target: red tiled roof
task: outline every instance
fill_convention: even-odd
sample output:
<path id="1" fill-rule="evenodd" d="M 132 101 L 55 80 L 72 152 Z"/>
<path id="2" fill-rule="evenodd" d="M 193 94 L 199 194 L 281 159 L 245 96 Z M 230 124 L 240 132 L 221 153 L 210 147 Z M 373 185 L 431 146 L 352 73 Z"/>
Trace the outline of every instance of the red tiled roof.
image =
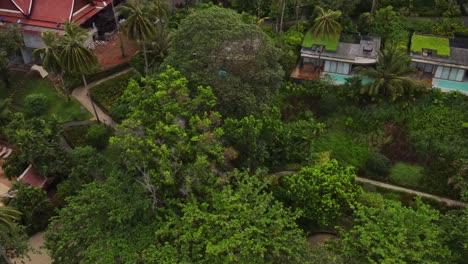
<path id="1" fill-rule="evenodd" d="M 29 185 L 37 187 L 42 187 L 40 188 L 46 187 L 46 185 L 48 181 L 48 179 L 36 173 L 36 172 L 34 168 L 35 167 L 29 166 L 18 179 L 19 182 L 20 180 Z"/>
<path id="2" fill-rule="evenodd" d="M 0 0 L 0 15 L 5 22 L 17 23 L 21 19 L 23 25 L 28 25 L 49 28 L 57 28 L 57 23 L 62 23 L 66 21 L 73 21 L 81 24 L 96 14 L 104 7 L 111 3 L 114 0 L 91 0 L 93 1 L 85 0 Z"/>
<path id="3" fill-rule="evenodd" d="M 33 0 L 11 0 L 12 3 L 16 6 L 18 10 L 26 16 L 30 14 L 32 6 L 32 4 Z"/>

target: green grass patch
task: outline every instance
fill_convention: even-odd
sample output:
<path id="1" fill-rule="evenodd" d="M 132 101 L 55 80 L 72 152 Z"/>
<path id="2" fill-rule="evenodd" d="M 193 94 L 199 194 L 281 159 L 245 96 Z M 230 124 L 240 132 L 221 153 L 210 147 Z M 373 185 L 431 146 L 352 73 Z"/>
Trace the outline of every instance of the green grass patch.
<path id="1" fill-rule="evenodd" d="M 445 56 L 449 56 L 450 54 L 449 38 L 429 36 L 418 35 L 414 35 L 412 38 L 411 47 L 411 51 L 413 52 L 417 52 L 421 53 L 423 48 L 426 49 L 436 50 L 438 55 Z"/>
<path id="2" fill-rule="evenodd" d="M 360 144 L 355 141 L 352 136 L 345 133 L 341 131 L 329 131 L 329 132 L 320 137 L 315 143 L 313 147 L 315 152 L 322 152 L 331 151 L 331 158 L 335 159 L 342 165 L 351 165 L 357 168 L 362 168 L 365 162 L 368 158 L 370 154 L 367 146 L 363 144 Z"/>
<path id="3" fill-rule="evenodd" d="M 41 116 L 46 118 L 48 117 L 55 116 L 62 122 L 87 120 L 93 116 L 75 99 L 71 97 L 69 101 L 66 97 L 60 95 L 55 89 L 49 80 L 37 78 L 15 74 L 11 76 L 11 86 L 8 90 L 4 83 L 0 83 L 0 98 L 3 99 L 10 98 L 12 101 L 12 110 L 20 112 L 25 112 L 25 99 L 28 95 L 35 94 L 43 94 L 47 99 L 47 111 Z"/>
<path id="4" fill-rule="evenodd" d="M 423 176 L 422 173 L 423 167 L 417 165 L 409 164 L 401 162 L 397 162 L 391 169 L 390 172 L 389 181 L 392 183 L 403 186 L 413 188 L 420 188 Z"/>
<path id="5" fill-rule="evenodd" d="M 136 77 L 136 73 L 133 71 L 129 72 L 121 75 L 114 78 L 101 83 L 95 86 L 90 89 L 90 93 L 95 102 L 104 108 L 107 113 L 111 113 L 112 109 L 116 102 L 122 95 L 126 88 L 130 79 Z"/>
<path id="6" fill-rule="evenodd" d="M 305 36 L 302 45 L 305 48 L 310 48 L 314 45 L 324 45 L 326 50 L 332 51 L 336 51 L 338 47 L 339 43 L 340 35 L 327 37 L 326 36 L 322 37 L 313 37 L 311 31 L 308 31 Z"/>

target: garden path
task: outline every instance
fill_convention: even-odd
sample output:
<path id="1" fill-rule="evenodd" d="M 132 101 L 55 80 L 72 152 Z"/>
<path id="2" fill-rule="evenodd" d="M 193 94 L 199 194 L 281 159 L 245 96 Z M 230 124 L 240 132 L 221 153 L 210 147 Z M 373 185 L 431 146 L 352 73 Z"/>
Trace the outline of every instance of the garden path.
<path id="1" fill-rule="evenodd" d="M 93 116 L 92 120 L 97 120 L 93 107 L 91 99 L 89 95 L 89 89 L 103 82 L 128 72 L 132 70 L 132 68 L 127 69 L 112 75 L 97 81 L 90 83 L 85 87 L 80 87 L 73 90 L 72 95 L 74 97 L 90 112 Z M 101 122 L 109 126 L 114 128 L 118 124 L 106 113 L 95 103 L 94 104 L 95 108 Z"/>
<path id="2" fill-rule="evenodd" d="M 445 203 L 449 206 L 453 206 L 462 207 L 468 206 L 468 204 L 460 201 L 454 200 L 447 198 L 426 193 L 407 188 L 402 187 L 391 184 L 359 177 L 355 177 L 357 181 L 371 184 L 377 186 L 397 191 L 418 195 L 424 197 L 430 198 L 436 200 L 436 201 Z M 276 173 L 270 175 L 273 176 L 284 176 L 293 174 L 298 172 L 296 171 L 283 171 Z"/>

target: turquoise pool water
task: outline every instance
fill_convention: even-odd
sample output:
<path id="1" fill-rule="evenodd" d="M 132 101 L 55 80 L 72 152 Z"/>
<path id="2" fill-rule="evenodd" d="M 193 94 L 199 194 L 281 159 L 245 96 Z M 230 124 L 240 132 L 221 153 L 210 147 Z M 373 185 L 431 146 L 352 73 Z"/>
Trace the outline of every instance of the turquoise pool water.
<path id="1" fill-rule="evenodd" d="M 325 73 L 324 76 L 328 76 L 337 84 L 343 84 L 345 83 L 347 78 L 351 78 L 355 76 L 353 74 L 349 75 L 345 75 L 332 73 Z M 362 78 L 362 84 L 367 84 L 371 82 L 371 80 L 366 78 Z"/>
<path id="2" fill-rule="evenodd" d="M 433 86 L 436 87 L 444 89 L 456 90 L 468 92 L 468 81 L 460 82 L 452 81 L 437 79 L 433 79 Z"/>

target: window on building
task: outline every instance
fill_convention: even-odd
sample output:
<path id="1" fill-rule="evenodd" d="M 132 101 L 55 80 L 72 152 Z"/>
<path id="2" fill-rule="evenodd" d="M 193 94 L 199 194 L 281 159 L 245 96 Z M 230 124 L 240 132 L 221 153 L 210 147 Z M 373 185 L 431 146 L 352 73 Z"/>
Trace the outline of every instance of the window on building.
<path id="1" fill-rule="evenodd" d="M 438 66 L 435 74 L 435 78 L 451 80 L 456 81 L 462 81 L 464 76 L 465 70 L 461 69 L 448 67 L 442 66 Z"/>
<path id="2" fill-rule="evenodd" d="M 336 73 L 341 74 L 348 75 L 350 71 L 350 64 L 348 63 L 332 61 L 325 61 L 325 66 L 324 70 L 325 72 Z"/>

